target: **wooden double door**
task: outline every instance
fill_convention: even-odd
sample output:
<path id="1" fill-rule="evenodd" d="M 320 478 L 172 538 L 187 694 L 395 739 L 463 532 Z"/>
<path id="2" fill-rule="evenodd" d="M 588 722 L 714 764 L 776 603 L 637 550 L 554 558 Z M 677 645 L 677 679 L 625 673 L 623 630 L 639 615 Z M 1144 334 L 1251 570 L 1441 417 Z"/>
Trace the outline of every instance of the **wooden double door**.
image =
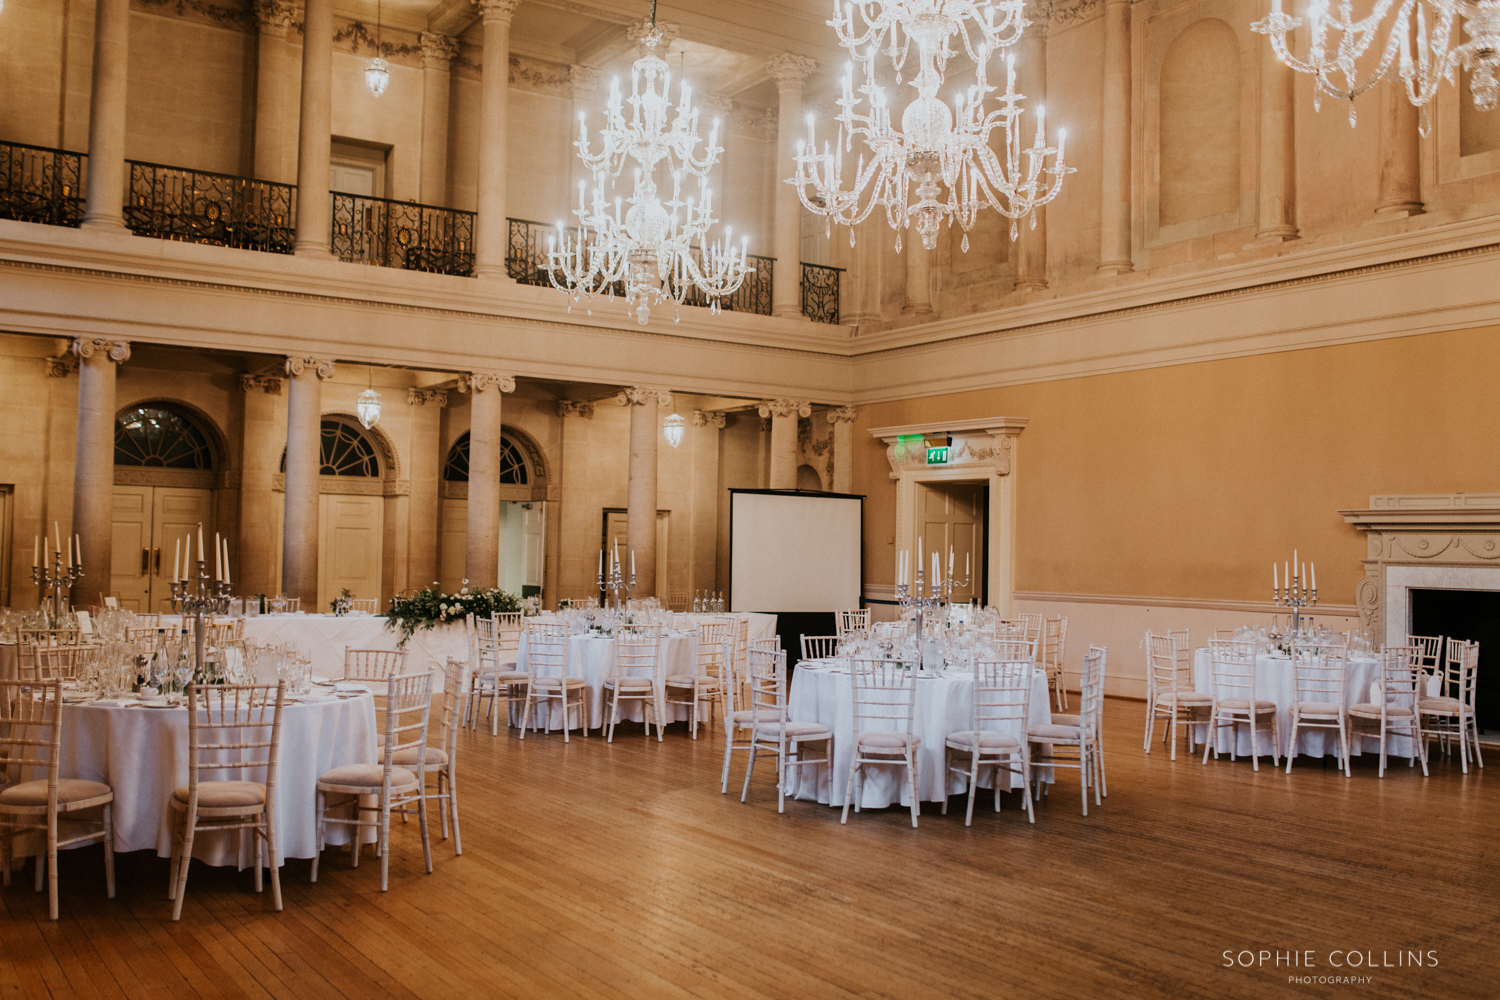
<path id="1" fill-rule="evenodd" d="M 142 486 L 114 486 L 111 546 L 111 576 L 107 586 L 97 586 L 102 593 L 118 593 L 121 607 L 140 612 L 160 612 L 169 609 L 164 602 L 170 598 L 175 542 L 189 536 L 195 539 L 200 523 L 210 541 L 214 532 L 212 493 L 210 489 Z M 93 604 L 95 586 L 84 589 Z"/>
<path id="2" fill-rule="evenodd" d="M 985 524 L 987 516 L 988 496 L 984 483 L 924 483 L 918 490 L 918 522 L 924 556 L 923 570 L 930 587 L 932 553 L 939 554 L 944 580 L 948 577 L 948 554 L 952 550 L 955 583 L 951 599 L 959 604 L 984 596 Z M 966 557 L 969 567 L 966 586 L 959 586 L 965 579 Z"/>

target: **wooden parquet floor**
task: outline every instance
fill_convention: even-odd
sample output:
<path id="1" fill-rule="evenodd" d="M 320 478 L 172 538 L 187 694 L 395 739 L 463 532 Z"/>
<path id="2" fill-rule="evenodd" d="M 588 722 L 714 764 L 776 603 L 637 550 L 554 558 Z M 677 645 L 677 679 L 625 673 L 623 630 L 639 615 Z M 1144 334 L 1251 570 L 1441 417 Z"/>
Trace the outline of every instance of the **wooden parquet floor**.
<path id="1" fill-rule="evenodd" d="M 1289 776 L 1271 767 L 1140 753 L 1140 703 L 1111 701 L 1106 708 L 1110 796 L 1102 808 L 1080 816 L 1076 773 L 1062 773 L 1031 828 L 1009 794 L 998 818 L 982 792 L 972 828 L 926 805 L 917 831 L 901 808 L 855 815 L 841 828 L 835 809 L 797 801 L 778 816 L 768 767 L 745 805 L 717 791 L 722 744 L 714 735 L 690 742 L 679 725 L 660 746 L 627 726 L 610 747 L 601 739 L 463 735 L 460 746 L 464 856 L 435 841 L 435 874 L 424 875 L 415 825 L 396 831 L 389 893 L 378 892 L 378 865 L 329 852 L 314 886 L 305 860 L 289 860 L 283 872 L 285 912 L 275 914 L 244 873 L 194 866 L 182 922 L 170 923 L 165 861 L 145 852 L 120 857 L 118 899 L 106 900 L 99 847 L 70 852 L 62 864 L 62 920 L 51 924 L 28 867 L 0 897 L 0 997 L 309 997 L 872 998 L 1415 997 L 1451 1000 L 1500 997 L 1494 961 L 1500 912 L 1500 806 L 1477 770 L 1461 776 L 1456 760 L 1435 759 L 1430 779 L 1401 765 L 1377 781 L 1373 755 L 1358 759 L 1353 780 L 1304 757 Z M 1224 952 L 1272 953 L 1261 966 L 1224 968 Z M 1366 983 L 1289 983 L 1290 975 L 1371 977 Z M 1311 953 L 1316 968 L 1276 967 L 1293 953 Z M 1406 950 L 1425 953 L 1423 967 L 1405 967 Z M 1351 949 L 1378 966 L 1349 968 Z"/>

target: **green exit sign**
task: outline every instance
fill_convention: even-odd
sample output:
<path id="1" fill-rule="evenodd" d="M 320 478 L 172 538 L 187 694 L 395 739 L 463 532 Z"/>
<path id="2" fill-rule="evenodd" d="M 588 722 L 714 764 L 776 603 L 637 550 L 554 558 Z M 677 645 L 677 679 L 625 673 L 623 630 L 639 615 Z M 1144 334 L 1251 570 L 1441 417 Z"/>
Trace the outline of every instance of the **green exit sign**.
<path id="1" fill-rule="evenodd" d="M 949 446 L 933 446 L 926 449 L 926 464 L 931 465 L 940 465 L 947 464 L 949 460 Z"/>

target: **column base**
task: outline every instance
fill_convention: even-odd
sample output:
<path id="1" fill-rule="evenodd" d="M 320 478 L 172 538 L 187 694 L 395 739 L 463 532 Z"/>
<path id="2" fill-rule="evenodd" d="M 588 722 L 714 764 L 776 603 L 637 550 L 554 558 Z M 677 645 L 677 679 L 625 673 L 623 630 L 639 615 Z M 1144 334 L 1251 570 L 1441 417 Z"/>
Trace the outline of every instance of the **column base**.
<path id="1" fill-rule="evenodd" d="M 807 317 L 802 312 L 800 308 L 794 308 L 784 307 L 773 307 L 772 316 L 778 318 L 800 320 L 807 320 Z"/>
<path id="2" fill-rule="evenodd" d="M 1374 213 L 1374 221 L 1383 221 L 1394 219 L 1407 218 L 1425 214 L 1423 203 L 1418 201 L 1399 201 L 1383 204 L 1377 207 Z"/>
<path id="3" fill-rule="evenodd" d="M 514 279 L 509 274 L 505 265 L 485 264 L 476 263 L 473 273 L 476 278 L 495 281 L 502 281 L 514 283 Z"/>
<path id="4" fill-rule="evenodd" d="M 923 305 L 908 305 L 902 307 L 902 315 L 929 315 L 934 311 L 930 304 Z"/>
<path id="5" fill-rule="evenodd" d="M 1251 243 L 1246 244 L 1246 248 L 1254 248 L 1277 245 L 1300 239 L 1298 231 L 1295 227 L 1285 226 L 1268 229 L 1257 233 L 1255 238 Z"/>
<path id="6" fill-rule="evenodd" d="M 103 229 L 122 231 L 126 229 L 122 214 L 95 215 L 85 214 L 80 223 L 80 228 Z"/>
<path id="7" fill-rule="evenodd" d="M 317 259 L 333 259 L 330 243 L 312 241 L 296 240 L 293 247 L 294 255 Z"/>
<path id="8" fill-rule="evenodd" d="M 1048 286 L 1048 282 L 1044 279 L 1018 279 L 1013 286 L 1013 290 L 1019 292 L 1024 292 L 1045 290 Z"/>
<path id="9" fill-rule="evenodd" d="M 1116 276 L 1134 272 L 1133 262 L 1128 260 L 1101 261 L 1097 267 L 1097 273 L 1101 275 Z"/>

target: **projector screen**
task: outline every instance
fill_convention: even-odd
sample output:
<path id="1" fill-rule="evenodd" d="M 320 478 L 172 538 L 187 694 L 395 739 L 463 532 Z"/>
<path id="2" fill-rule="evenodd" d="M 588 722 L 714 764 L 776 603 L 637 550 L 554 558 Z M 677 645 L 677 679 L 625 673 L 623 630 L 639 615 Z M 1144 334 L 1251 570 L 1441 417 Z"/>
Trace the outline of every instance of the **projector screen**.
<path id="1" fill-rule="evenodd" d="M 731 490 L 731 554 L 730 599 L 733 612 L 826 612 L 860 607 L 862 575 L 862 495 L 744 490 Z"/>

